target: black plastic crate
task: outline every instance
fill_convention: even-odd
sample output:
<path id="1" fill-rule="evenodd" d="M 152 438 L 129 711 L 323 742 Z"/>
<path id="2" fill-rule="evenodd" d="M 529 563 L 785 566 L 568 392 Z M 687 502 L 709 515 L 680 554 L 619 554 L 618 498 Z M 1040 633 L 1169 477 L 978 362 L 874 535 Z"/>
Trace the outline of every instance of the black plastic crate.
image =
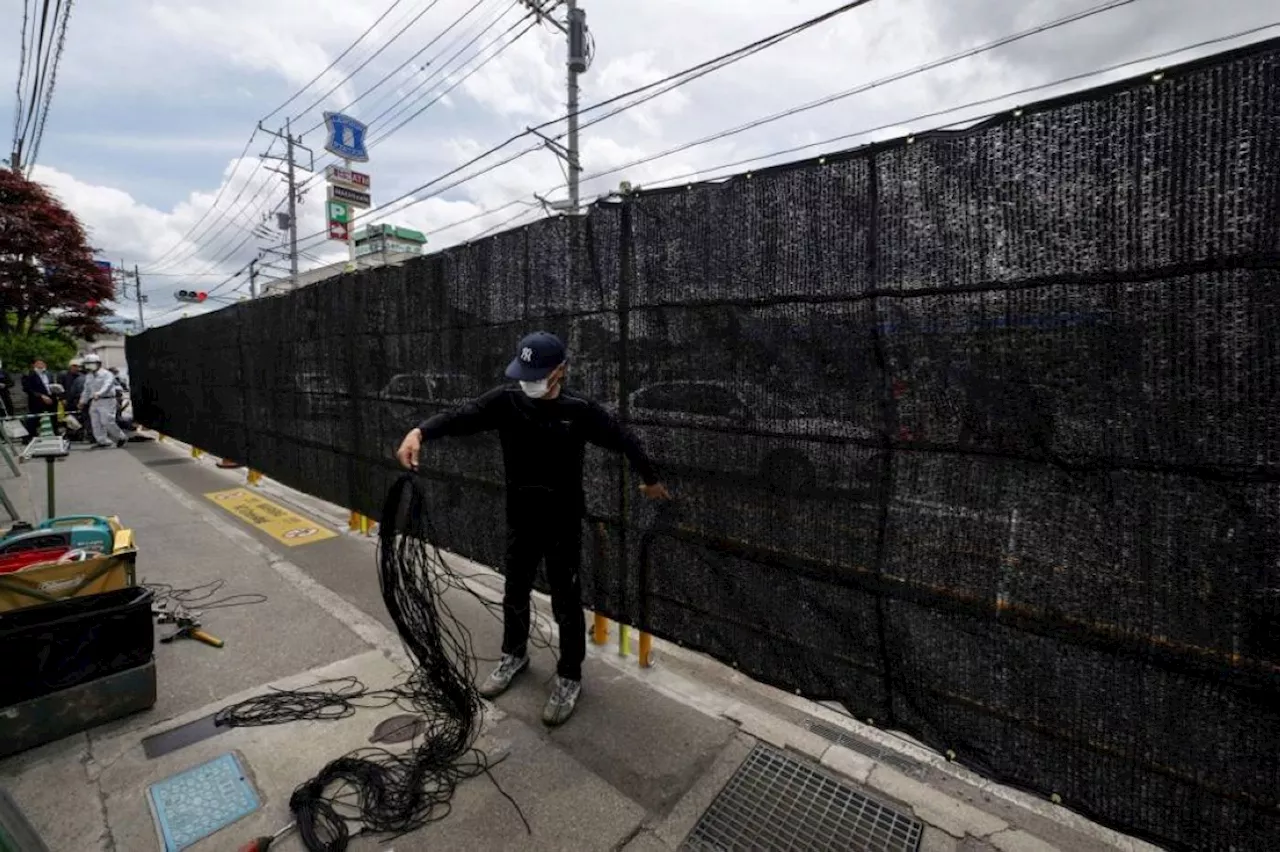
<path id="1" fill-rule="evenodd" d="M 155 632 L 151 609 L 153 591 L 140 587 L 128 588 L 35 606 L 0 614 L 0 646 L 4 653 L 6 676 L 0 679 L 0 707 L 6 707 L 142 665 L 152 658 Z"/>

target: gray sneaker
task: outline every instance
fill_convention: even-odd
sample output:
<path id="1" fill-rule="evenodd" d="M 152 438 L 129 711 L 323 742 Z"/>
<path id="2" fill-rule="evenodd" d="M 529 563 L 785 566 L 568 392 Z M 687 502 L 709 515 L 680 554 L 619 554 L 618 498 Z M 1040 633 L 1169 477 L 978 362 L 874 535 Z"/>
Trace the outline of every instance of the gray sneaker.
<path id="1" fill-rule="evenodd" d="M 529 666 L 529 656 L 517 657 L 510 654 L 504 654 L 499 664 L 490 674 L 478 690 L 482 697 L 488 699 L 496 698 L 507 690 L 516 676 Z"/>
<path id="2" fill-rule="evenodd" d="M 549 726 L 557 726 L 567 721 L 574 711 L 581 694 L 581 686 L 580 682 L 556 676 L 554 689 L 544 708 L 543 715 L 543 722 Z"/>

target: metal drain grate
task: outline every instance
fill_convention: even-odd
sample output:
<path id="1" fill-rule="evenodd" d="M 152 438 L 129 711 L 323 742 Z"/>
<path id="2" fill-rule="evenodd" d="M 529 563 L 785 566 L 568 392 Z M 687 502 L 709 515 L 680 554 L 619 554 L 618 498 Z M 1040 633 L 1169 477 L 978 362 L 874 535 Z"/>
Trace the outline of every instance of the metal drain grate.
<path id="1" fill-rule="evenodd" d="M 837 745 L 844 747 L 891 767 L 910 776 L 917 777 L 921 776 L 925 769 L 924 765 L 873 743 L 855 736 L 840 728 L 811 718 L 804 721 L 804 727 L 810 731 Z"/>
<path id="2" fill-rule="evenodd" d="M 762 744 L 756 746 L 701 818 L 683 843 L 681 852 L 784 852 L 917 852 L 923 828 L 921 822 L 879 803 L 821 769 L 799 761 L 774 748 Z"/>

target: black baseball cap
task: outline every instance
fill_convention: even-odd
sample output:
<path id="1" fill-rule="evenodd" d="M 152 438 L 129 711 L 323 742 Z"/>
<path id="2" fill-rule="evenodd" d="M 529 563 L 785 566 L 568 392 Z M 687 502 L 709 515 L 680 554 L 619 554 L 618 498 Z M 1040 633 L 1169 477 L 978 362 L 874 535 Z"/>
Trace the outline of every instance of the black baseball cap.
<path id="1" fill-rule="evenodd" d="M 520 341 L 515 358 L 509 363 L 505 374 L 507 378 L 520 381 L 535 382 L 545 378 L 566 360 L 566 348 L 563 342 L 555 335 L 549 332 L 539 331 L 527 335 Z"/>

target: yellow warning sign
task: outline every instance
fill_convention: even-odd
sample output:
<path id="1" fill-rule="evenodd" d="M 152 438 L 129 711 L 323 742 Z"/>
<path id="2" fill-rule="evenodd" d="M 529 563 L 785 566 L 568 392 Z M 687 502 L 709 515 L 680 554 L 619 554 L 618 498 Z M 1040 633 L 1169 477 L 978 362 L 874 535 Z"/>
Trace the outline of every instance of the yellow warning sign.
<path id="1" fill-rule="evenodd" d="M 298 546 L 337 537 L 336 533 L 317 522 L 303 517 L 244 488 L 238 488 L 225 491 L 206 493 L 207 498 L 265 534 L 290 547 Z"/>

